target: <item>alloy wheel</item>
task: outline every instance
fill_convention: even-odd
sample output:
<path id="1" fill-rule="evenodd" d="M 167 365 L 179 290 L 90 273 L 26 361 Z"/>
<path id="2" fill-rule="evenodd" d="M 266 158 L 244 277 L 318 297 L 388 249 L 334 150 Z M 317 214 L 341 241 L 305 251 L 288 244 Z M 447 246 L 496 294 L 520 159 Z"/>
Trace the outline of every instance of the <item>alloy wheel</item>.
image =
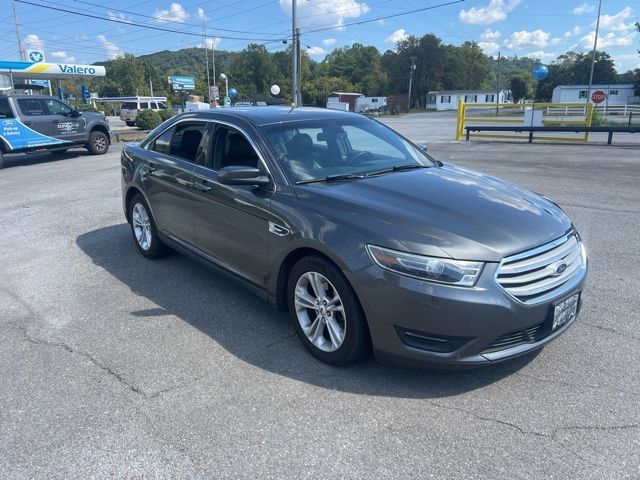
<path id="1" fill-rule="evenodd" d="M 144 205 L 140 203 L 136 203 L 132 210 L 132 216 L 133 228 L 136 240 L 139 246 L 146 251 L 150 249 L 152 241 L 152 234 L 150 218 Z"/>
<path id="2" fill-rule="evenodd" d="M 96 135 L 93 141 L 93 145 L 94 149 L 98 152 L 102 152 L 106 151 L 107 145 L 107 141 L 105 136 L 103 135 Z"/>
<path id="3" fill-rule="evenodd" d="M 319 273 L 310 271 L 301 275 L 296 283 L 294 297 L 296 315 L 302 329 L 308 340 L 317 348 L 326 352 L 332 352 L 340 348 L 345 338 L 346 330 L 346 320 L 343 302 L 334 286 L 326 277 Z"/>

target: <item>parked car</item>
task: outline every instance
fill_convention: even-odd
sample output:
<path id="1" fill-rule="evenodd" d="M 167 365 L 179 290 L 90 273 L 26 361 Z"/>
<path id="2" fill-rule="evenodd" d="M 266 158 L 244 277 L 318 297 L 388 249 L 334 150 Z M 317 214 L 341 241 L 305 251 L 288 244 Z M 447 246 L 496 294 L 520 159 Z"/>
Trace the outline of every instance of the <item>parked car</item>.
<path id="1" fill-rule="evenodd" d="M 264 298 L 287 310 L 303 345 L 320 360 L 338 366 L 358 360 L 372 348 L 377 358 L 396 362 L 469 366 L 487 365 L 538 350 L 567 330 L 578 314 L 588 264 L 583 243 L 567 215 L 552 201 L 505 181 L 450 164 L 444 164 L 381 123 L 358 114 L 311 108 L 254 107 L 203 111 L 175 117 L 149 133 L 142 142 L 126 144 L 121 157 L 123 206 L 138 251 L 147 258 L 157 258 L 173 248 L 242 281 Z"/>
<path id="2" fill-rule="evenodd" d="M 26 152 L 45 149 L 57 154 L 66 152 L 70 148 L 81 146 L 85 147 L 92 153 L 98 155 L 107 153 L 110 143 L 110 127 L 104 115 L 94 112 L 82 112 L 54 97 L 43 95 L 14 94 L 0 97 L 0 169 L 3 165 L 3 154 L 10 153 Z"/>
<path id="3" fill-rule="evenodd" d="M 120 107 L 120 119 L 125 122 L 127 126 L 135 126 L 138 114 L 143 110 L 148 110 L 159 111 L 167 108 L 166 104 L 162 102 L 146 100 L 142 98 L 136 100 L 123 102 Z"/>

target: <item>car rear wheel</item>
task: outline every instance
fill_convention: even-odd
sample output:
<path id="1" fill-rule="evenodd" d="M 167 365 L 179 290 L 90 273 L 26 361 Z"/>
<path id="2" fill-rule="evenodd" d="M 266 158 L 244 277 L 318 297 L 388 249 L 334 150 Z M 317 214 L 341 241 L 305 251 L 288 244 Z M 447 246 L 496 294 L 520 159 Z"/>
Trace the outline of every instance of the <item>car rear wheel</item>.
<path id="1" fill-rule="evenodd" d="M 105 154 L 109 148 L 109 138 L 104 132 L 100 131 L 93 131 L 90 135 L 89 140 L 87 148 L 91 154 L 98 155 Z"/>
<path id="2" fill-rule="evenodd" d="M 140 194 L 136 194 L 129 203 L 129 211 L 130 225 L 134 240 L 139 251 L 142 255 L 150 259 L 158 258 L 163 256 L 168 252 L 168 248 L 159 240 L 156 225 L 149 208 L 144 198 Z"/>
<path id="3" fill-rule="evenodd" d="M 126 122 L 125 122 L 127 126 L 132 127 L 133 127 L 137 124 L 134 122 L 128 121 Z"/>
<path id="4" fill-rule="evenodd" d="M 330 262 L 319 256 L 310 256 L 302 259 L 293 267 L 288 281 L 287 296 L 289 313 L 297 333 L 307 350 L 317 358 L 326 363 L 334 365 L 344 365 L 352 363 L 360 359 L 367 353 L 370 343 L 369 335 L 364 314 L 355 293 L 342 273 Z"/>

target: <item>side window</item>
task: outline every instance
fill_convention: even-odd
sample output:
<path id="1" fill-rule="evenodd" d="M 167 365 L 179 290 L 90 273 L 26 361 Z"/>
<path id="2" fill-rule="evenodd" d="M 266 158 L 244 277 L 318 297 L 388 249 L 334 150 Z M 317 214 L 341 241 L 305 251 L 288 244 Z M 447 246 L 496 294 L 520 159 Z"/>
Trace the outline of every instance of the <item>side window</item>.
<path id="1" fill-rule="evenodd" d="M 165 109 L 167 108 L 165 104 L 163 103 L 158 103 L 158 108 L 161 109 Z"/>
<path id="2" fill-rule="evenodd" d="M 27 116 L 40 116 L 49 115 L 49 111 L 46 104 L 42 100 L 38 98 L 19 98 L 18 101 L 18 105 L 22 113 Z"/>
<path id="3" fill-rule="evenodd" d="M 13 114 L 7 98 L 0 98 L 0 118 L 13 118 L 14 116 Z"/>
<path id="4" fill-rule="evenodd" d="M 68 116 L 72 113 L 72 108 L 66 104 L 60 101 L 53 99 L 46 99 L 44 101 L 48 108 L 50 114 L 55 115 L 61 115 Z"/>
<path id="5" fill-rule="evenodd" d="M 151 102 L 150 105 L 151 105 L 151 109 L 156 110 L 158 109 L 158 107 L 157 103 L 153 102 Z"/>
<path id="6" fill-rule="evenodd" d="M 149 109 L 149 102 L 140 102 L 140 109 Z"/>
<path id="7" fill-rule="evenodd" d="M 181 158 L 190 162 L 195 163 L 199 147 L 207 124 L 194 122 L 195 123 L 180 123 L 167 130 L 154 140 L 150 149 L 156 152 Z"/>
<path id="8" fill-rule="evenodd" d="M 219 126 L 215 130 L 213 146 L 213 169 L 218 170 L 224 167 L 237 165 L 258 168 L 259 158 L 256 152 L 248 140 L 237 130 L 230 128 Z"/>

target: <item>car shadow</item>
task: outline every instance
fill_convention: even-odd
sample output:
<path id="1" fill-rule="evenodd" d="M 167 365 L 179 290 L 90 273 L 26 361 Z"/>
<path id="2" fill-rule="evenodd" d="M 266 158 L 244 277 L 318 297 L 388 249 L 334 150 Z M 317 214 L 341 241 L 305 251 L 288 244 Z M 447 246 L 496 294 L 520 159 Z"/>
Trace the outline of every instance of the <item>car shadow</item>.
<path id="1" fill-rule="evenodd" d="M 83 147 L 76 147 L 78 148 L 71 149 L 64 153 L 54 153 L 47 151 L 42 151 L 22 153 L 6 154 L 4 156 L 4 164 L 3 169 L 21 166 L 38 165 L 38 164 L 51 163 L 68 159 L 92 155 Z"/>
<path id="2" fill-rule="evenodd" d="M 95 263 L 128 287 L 131 291 L 152 301 L 158 307 L 130 312 L 136 318 L 152 317 L 172 314 L 201 331 L 238 358 L 265 370 L 324 388 L 361 394 L 410 398 L 436 398 L 456 395 L 486 386 L 513 374 L 535 358 L 536 353 L 521 357 L 508 362 L 474 370 L 452 371 L 417 369 L 381 364 L 371 358 L 347 367 L 335 368 L 319 362 L 306 351 L 297 337 L 287 315 L 279 311 L 241 286 L 229 281 L 227 277 L 181 255 L 174 254 L 160 260 L 150 261 L 138 253 L 131 237 L 129 226 L 125 223 L 90 231 L 77 237 L 76 243 Z"/>

